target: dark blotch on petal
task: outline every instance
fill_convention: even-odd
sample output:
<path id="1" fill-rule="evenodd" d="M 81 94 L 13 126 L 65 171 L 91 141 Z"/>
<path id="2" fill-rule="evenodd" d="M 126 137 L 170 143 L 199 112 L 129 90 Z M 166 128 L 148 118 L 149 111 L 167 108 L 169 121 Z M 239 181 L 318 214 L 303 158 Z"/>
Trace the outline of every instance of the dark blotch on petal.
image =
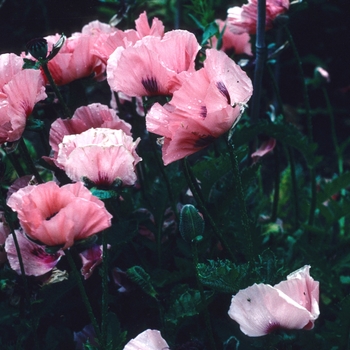
<path id="1" fill-rule="evenodd" d="M 269 334 L 277 330 L 281 329 L 281 327 L 279 323 L 271 323 L 271 325 L 270 323 L 266 329 L 266 334 Z"/>
<path id="2" fill-rule="evenodd" d="M 229 93 L 224 83 L 222 82 L 217 82 L 216 85 L 222 95 L 226 97 L 227 99 L 228 104 L 231 105 L 231 101 Z"/>
<path id="3" fill-rule="evenodd" d="M 206 118 L 207 114 L 207 110 L 206 106 L 201 106 L 200 109 L 200 115 L 202 118 Z"/>
<path id="4" fill-rule="evenodd" d="M 156 78 L 152 77 L 148 77 L 146 78 L 142 78 L 141 82 L 147 92 L 151 94 L 159 94 L 158 84 Z"/>
<path id="5" fill-rule="evenodd" d="M 193 134 L 199 137 L 199 139 L 195 141 L 194 146 L 195 147 L 199 148 L 203 148 L 211 144 L 215 139 L 216 138 L 211 135 L 200 135 L 197 133 L 193 132 Z"/>

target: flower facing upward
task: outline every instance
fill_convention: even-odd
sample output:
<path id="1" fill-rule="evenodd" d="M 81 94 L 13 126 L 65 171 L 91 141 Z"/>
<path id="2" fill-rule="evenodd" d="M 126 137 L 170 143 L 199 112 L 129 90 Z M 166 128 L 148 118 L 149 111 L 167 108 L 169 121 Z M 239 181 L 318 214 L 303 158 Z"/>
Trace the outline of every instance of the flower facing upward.
<path id="1" fill-rule="evenodd" d="M 252 84 L 245 72 L 224 53 L 213 49 L 207 50 L 203 68 L 193 73 L 185 80 L 180 88 L 175 92 L 171 101 L 163 106 L 157 103 L 153 105 L 146 117 L 146 124 L 147 130 L 164 137 L 164 141 L 162 149 L 162 156 L 165 165 L 182 158 L 208 146 L 217 138 L 229 130 L 239 119 L 244 105 L 250 98 L 252 94 Z"/>
<path id="2" fill-rule="evenodd" d="M 228 16 L 227 18 L 229 30 L 235 34 L 240 34 L 244 33 L 255 34 L 256 32 L 257 14 L 258 0 L 248 0 L 248 4 L 246 4 L 241 7 L 236 6 L 228 9 Z M 266 20 L 265 29 L 268 30 L 273 27 L 273 20 L 279 15 L 284 13 L 288 10 L 289 6 L 289 0 L 266 0 Z"/>
<path id="3" fill-rule="evenodd" d="M 194 71 L 194 61 L 200 47 L 194 35 L 188 31 L 182 30 L 175 30 L 166 33 L 163 38 L 152 36 L 147 36 L 136 42 L 135 46 L 130 46 L 126 48 L 118 47 L 109 58 L 107 65 L 107 80 L 112 90 L 125 93 L 126 95 L 140 97 L 144 96 L 165 95 L 171 94 L 180 84 L 181 75 Z"/>
<path id="4" fill-rule="evenodd" d="M 135 172 L 135 166 L 141 159 L 136 152 L 136 147 L 140 140 L 133 141 L 132 137 L 127 135 L 121 130 L 116 130 L 105 128 L 99 128 L 95 129 L 90 129 L 78 135 L 69 135 L 64 137 L 62 142 L 59 146 L 59 150 L 57 159 L 57 163 L 73 181 L 82 181 L 85 176 L 92 182 L 100 186 L 107 186 L 111 185 L 117 180 L 121 180 L 123 185 L 133 185 L 137 179 Z"/>
<path id="5" fill-rule="evenodd" d="M 49 246 L 63 245 L 63 249 L 69 248 L 76 241 L 84 239 L 110 227 L 112 217 L 105 208 L 104 203 L 91 194 L 89 190 L 84 187 L 82 183 L 70 184 L 60 187 L 55 182 L 51 181 L 46 183 L 35 186 L 27 186 L 19 190 L 10 197 L 7 204 L 18 213 L 18 218 L 21 226 L 29 237 L 42 243 Z"/>
<path id="6" fill-rule="evenodd" d="M 245 334 L 252 337 L 262 336 L 281 328 L 288 329 L 312 329 L 315 321 L 319 315 L 319 282 L 315 281 L 309 274 L 310 266 L 306 265 L 287 276 L 287 280 L 281 282 L 273 287 L 267 284 L 256 284 L 240 291 L 232 298 L 231 305 L 228 313 L 231 318 L 239 323 L 241 331 Z"/>
<path id="7" fill-rule="evenodd" d="M 25 127 L 27 118 L 31 113 L 34 107 L 37 102 L 46 98 L 44 83 L 39 71 L 30 69 L 22 70 L 23 62 L 22 58 L 14 54 L 2 54 L 0 57 L 0 144 L 7 142 L 12 142 L 18 140 L 21 136 Z"/>

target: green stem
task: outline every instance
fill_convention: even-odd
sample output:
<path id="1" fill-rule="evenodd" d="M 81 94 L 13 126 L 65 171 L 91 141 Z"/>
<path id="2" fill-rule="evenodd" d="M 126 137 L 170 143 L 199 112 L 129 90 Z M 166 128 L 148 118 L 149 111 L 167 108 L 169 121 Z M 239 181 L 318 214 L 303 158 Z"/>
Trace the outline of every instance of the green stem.
<path id="1" fill-rule="evenodd" d="M 82 277 L 77 268 L 72 256 L 70 249 L 67 249 L 64 251 L 74 276 L 77 282 L 79 290 L 87 311 L 96 335 L 96 336 L 101 344 L 101 335 L 99 327 L 96 319 L 93 313 L 93 311 L 83 284 Z"/>
<path id="2" fill-rule="evenodd" d="M 302 89 L 307 121 L 307 131 L 310 144 L 313 142 L 312 121 L 311 111 L 307 87 L 304 74 L 301 60 L 297 49 L 290 31 L 286 25 L 285 28 L 288 38 L 288 40 L 292 48 L 294 55 L 296 59 L 300 78 L 302 81 Z M 316 206 L 316 182 L 314 166 L 310 168 L 311 190 L 311 199 L 309 215 L 308 221 L 308 225 L 312 226 L 314 222 Z"/>
<path id="3" fill-rule="evenodd" d="M 210 320 L 210 316 L 208 310 L 207 303 L 204 292 L 203 286 L 200 280 L 197 268 L 199 261 L 198 256 L 197 241 L 195 240 L 191 242 L 193 261 L 193 262 L 195 270 L 196 280 L 198 289 L 200 293 L 201 300 L 204 307 L 203 306 L 204 318 L 206 327 L 211 346 L 210 345 L 210 349 L 216 350 L 215 339 L 214 341 L 213 331 Z"/>
<path id="4" fill-rule="evenodd" d="M 239 165 L 236 152 L 235 153 L 234 147 L 227 139 L 226 141 L 229 152 L 233 173 L 233 181 L 235 181 L 238 200 L 240 211 L 240 216 L 246 242 L 247 246 L 247 260 L 251 260 L 254 259 L 253 243 L 249 218 L 247 212 L 243 187 L 242 184 L 241 174 L 239 169 Z"/>
<path id="5" fill-rule="evenodd" d="M 294 155 L 293 150 L 292 148 L 287 146 L 286 150 L 287 150 L 289 161 L 291 173 L 291 180 L 293 196 L 294 210 L 294 230 L 298 229 L 299 223 L 299 201 L 297 181 L 295 163 Z"/>
<path id="6" fill-rule="evenodd" d="M 205 206 L 200 189 L 195 186 L 196 181 L 187 160 L 187 156 L 183 160 L 183 164 L 185 176 L 188 184 L 193 195 L 202 213 L 209 222 L 210 226 L 211 226 L 216 237 L 223 245 L 227 251 L 233 261 L 235 261 L 235 256 L 232 251 L 228 243 L 216 225 L 214 221 Z M 193 180 L 194 177 L 194 182 Z"/>
<path id="7" fill-rule="evenodd" d="M 275 165 L 275 169 L 274 190 L 273 203 L 272 207 L 271 222 L 275 222 L 277 219 L 278 209 L 280 190 L 280 169 L 279 171 L 280 165 L 279 151 L 278 147 L 275 147 L 274 151 Z"/>
<path id="8" fill-rule="evenodd" d="M 71 118 L 71 113 L 68 108 L 68 107 L 65 102 L 62 95 L 57 86 L 49 70 L 47 63 L 43 62 L 42 62 L 41 66 L 50 84 L 62 106 L 64 115 L 67 119 Z"/>
<path id="9" fill-rule="evenodd" d="M 26 175 L 26 173 L 23 168 L 16 155 L 17 154 L 11 153 L 6 153 L 8 158 L 16 172 L 19 177 L 22 177 Z"/>
<path id="10" fill-rule="evenodd" d="M 103 251 L 102 274 L 102 311 L 101 334 L 102 332 L 101 339 L 101 348 L 103 349 L 107 348 L 107 324 L 108 302 L 108 250 L 106 232 L 102 232 L 102 243 Z"/>
<path id="11" fill-rule="evenodd" d="M 39 183 L 43 183 L 43 181 L 38 171 L 35 166 L 31 157 L 28 150 L 23 138 L 21 138 L 19 142 L 19 151 L 27 167 L 29 172 L 35 176 L 37 182 Z"/>

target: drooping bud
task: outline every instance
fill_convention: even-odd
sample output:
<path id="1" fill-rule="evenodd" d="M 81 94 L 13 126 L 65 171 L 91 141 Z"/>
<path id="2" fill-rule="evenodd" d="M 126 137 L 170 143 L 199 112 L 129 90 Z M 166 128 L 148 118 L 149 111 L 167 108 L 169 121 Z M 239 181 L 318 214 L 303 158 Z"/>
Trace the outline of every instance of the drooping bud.
<path id="1" fill-rule="evenodd" d="M 26 45 L 26 47 L 28 51 L 32 56 L 38 60 L 42 60 L 46 59 L 48 51 L 48 47 L 47 40 L 43 38 L 37 38 L 30 40 Z"/>
<path id="2" fill-rule="evenodd" d="M 182 209 L 180 215 L 180 221 L 179 228 L 181 235 L 185 241 L 189 243 L 195 241 L 201 240 L 204 229 L 204 221 L 201 215 L 193 205 L 187 204 Z"/>

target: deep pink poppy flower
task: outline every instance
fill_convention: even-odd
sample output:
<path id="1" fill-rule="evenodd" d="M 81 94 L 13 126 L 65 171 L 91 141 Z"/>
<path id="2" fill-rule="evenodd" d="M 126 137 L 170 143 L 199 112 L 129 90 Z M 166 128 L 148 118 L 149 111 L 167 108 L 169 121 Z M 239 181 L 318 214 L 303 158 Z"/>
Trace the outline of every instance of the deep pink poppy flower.
<path id="1" fill-rule="evenodd" d="M 132 137 L 127 135 L 121 130 L 116 130 L 105 128 L 91 129 L 77 135 L 69 135 L 64 137 L 62 142 L 59 146 L 58 156 L 56 162 L 66 173 L 73 181 L 82 181 L 84 176 L 97 185 L 107 186 L 112 184 L 115 180 L 121 180 L 123 185 L 132 185 L 136 182 L 137 178 L 135 171 L 135 166 L 141 159 L 136 152 L 136 147 L 140 140 L 133 141 Z"/>
<path id="2" fill-rule="evenodd" d="M 250 35 L 247 33 L 235 34 L 230 31 L 228 23 L 224 21 L 220 20 L 216 20 L 216 22 L 219 27 L 220 32 L 224 31 L 222 38 L 222 45 L 220 49 L 225 52 L 234 51 L 234 54 L 240 55 L 241 54 L 252 55 L 251 45 L 250 40 Z M 212 48 L 216 48 L 218 40 L 215 36 L 210 39 Z"/>
<path id="3" fill-rule="evenodd" d="M 52 270 L 57 264 L 60 259 L 64 253 L 62 250 L 58 250 L 55 254 L 49 254 L 45 251 L 44 247 L 33 242 L 28 239 L 23 233 L 16 229 L 15 233 L 17 238 L 21 253 L 24 269 L 26 275 L 36 276 L 40 276 Z M 16 248 L 14 243 L 13 234 L 10 234 L 6 240 L 5 247 L 7 255 L 11 268 L 19 274 L 21 274 L 20 266 Z"/>
<path id="4" fill-rule="evenodd" d="M 256 34 L 257 12 L 258 0 L 248 0 L 248 4 L 246 4 L 241 7 L 236 6 L 228 9 L 228 15 L 227 20 L 229 25 L 229 29 L 236 34 L 241 34 L 243 33 Z M 279 15 L 285 13 L 288 9 L 290 4 L 288 0 L 266 0 L 266 24 L 265 29 L 268 30 L 273 27 L 273 20 Z"/>
<path id="5" fill-rule="evenodd" d="M 167 343 L 162 337 L 160 331 L 156 330 L 152 330 L 148 329 L 141 333 L 136 337 L 128 342 L 123 349 L 124 350 L 164 350 L 169 349 L 169 345 Z"/>
<path id="6" fill-rule="evenodd" d="M 164 141 L 162 149 L 163 159 L 165 165 L 205 148 L 221 135 L 228 131 L 239 119 L 244 105 L 252 95 L 252 84 L 245 72 L 223 52 L 212 49 L 207 50 L 203 68 L 191 74 L 179 89 L 175 91 L 172 100 L 163 106 L 157 103 L 153 105 L 146 117 L 146 126 L 149 131 L 164 137 Z"/>
<path id="7" fill-rule="evenodd" d="M 45 92 L 44 81 L 39 71 L 30 69 L 22 70 L 23 62 L 22 58 L 14 54 L 0 54 L 0 144 L 10 141 L 10 142 L 18 140 L 21 136 L 25 127 L 27 118 L 31 113 L 34 107 L 37 102 L 46 98 L 47 96 Z"/>
<path id="8" fill-rule="evenodd" d="M 147 36 L 138 41 L 135 45 L 126 48 L 120 47 L 116 49 L 109 59 L 107 65 L 107 80 L 112 90 L 118 92 L 122 92 L 129 96 L 136 96 L 169 95 L 181 85 L 181 75 L 186 72 L 194 72 L 194 61 L 200 47 L 194 35 L 188 31 L 180 30 L 175 30 L 166 33 L 163 38 L 152 36 Z"/>
<path id="9" fill-rule="evenodd" d="M 54 161 L 57 157 L 59 144 L 63 141 L 64 136 L 74 134 L 79 134 L 91 128 L 106 128 L 123 130 L 127 135 L 131 135 L 131 125 L 120 119 L 114 110 L 106 106 L 99 103 L 96 103 L 78 108 L 71 119 L 58 119 L 51 125 L 49 142 L 53 151 L 53 158 L 50 159 Z"/>
<path id="10" fill-rule="evenodd" d="M 74 241 L 82 240 L 107 228 L 111 225 L 111 216 L 105 208 L 104 203 L 94 196 L 80 182 L 59 187 L 55 182 L 51 181 L 46 183 L 35 186 L 27 186 L 14 193 L 8 200 L 8 204 L 12 209 L 18 213 L 18 218 L 23 229 L 29 237 L 42 243 L 49 246 L 64 245 L 63 249 L 68 248 L 74 244 Z"/>
<path id="11" fill-rule="evenodd" d="M 241 331 L 247 335 L 253 337 L 266 335 L 277 329 L 312 329 L 315 321 L 319 315 L 319 282 L 315 281 L 309 274 L 310 266 L 306 265 L 287 276 L 287 281 L 283 281 L 273 287 L 267 284 L 257 284 L 239 291 L 236 295 L 232 297 L 231 305 L 228 313 L 231 318 L 239 323 Z"/>

